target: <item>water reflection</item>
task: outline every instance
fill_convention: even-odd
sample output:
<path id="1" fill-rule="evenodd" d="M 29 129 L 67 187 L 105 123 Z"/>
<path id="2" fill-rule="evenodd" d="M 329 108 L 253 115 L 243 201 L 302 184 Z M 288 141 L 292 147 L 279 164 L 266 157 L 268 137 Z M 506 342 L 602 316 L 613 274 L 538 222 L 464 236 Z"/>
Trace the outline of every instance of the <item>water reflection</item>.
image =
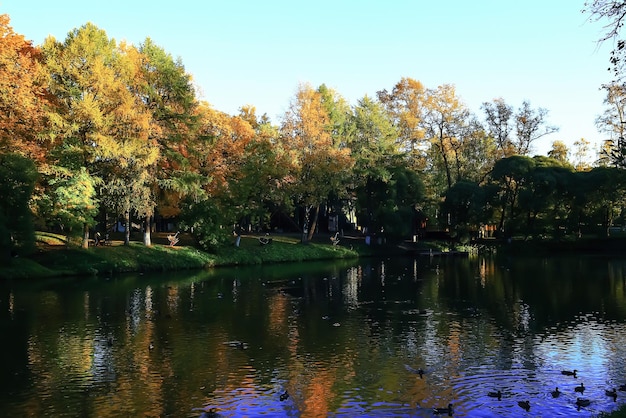
<path id="1" fill-rule="evenodd" d="M 610 398 L 604 391 L 626 384 L 626 302 L 624 261 L 582 258 L 528 259 L 432 259 L 365 260 L 353 263 L 316 263 L 265 267 L 224 269 L 190 275 L 131 276 L 109 280 L 87 279 L 29 283 L 4 283 L 0 289 L 0 322 L 5 336 L 2 351 L 0 416 L 198 416 L 212 408 L 222 416 L 432 416 L 434 408 L 454 404 L 454 416 L 498 417 L 525 414 L 533 416 L 589 416 L 614 409 L 626 399 L 626 391 Z M 584 382 L 584 396 L 591 404 L 578 408 L 576 387 Z M 560 374 L 564 370 L 578 369 L 576 378 Z M 528 413 L 517 404 L 527 399 L 531 405 Z M 501 399 L 488 396 L 490 391 L 501 391 Z M 550 394 L 557 386 L 562 394 L 556 399 Z"/>

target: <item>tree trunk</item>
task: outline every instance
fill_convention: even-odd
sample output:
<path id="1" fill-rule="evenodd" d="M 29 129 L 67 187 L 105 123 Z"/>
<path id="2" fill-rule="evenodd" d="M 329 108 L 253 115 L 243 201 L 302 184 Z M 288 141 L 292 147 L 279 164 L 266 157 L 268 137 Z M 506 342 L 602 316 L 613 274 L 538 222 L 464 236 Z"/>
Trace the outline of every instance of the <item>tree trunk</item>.
<path id="1" fill-rule="evenodd" d="M 125 211 L 125 232 L 124 245 L 128 246 L 129 244 L 130 246 L 130 215 L 129 211 Z"/>
<path id="2" fill-rule="evenodd" d="M 318 204 L 315 208 L 315 210 L 312 222 L 311 227 L 308 234 L 308 241 L 312 240 L 314 234 L 317 226 L 317 222 L 319 217 L 319 210 L 320 206 Z"/>
<path id="3" fill-rule="evenodd" d="M 306 244 L 308 241 L 308 231 L 311 207 L 307 205 L 304 208 L 304 219 L 303 223 L 302 232 L 301 243 Z"/>
<path id="4" fill-rule="evenodd" d="M 145 246 L 151 246 L 151 216 L 147 215 L 145 219 L 145 222 L 143 236 L 143 242 Z"/>
<path id="5" fill-rule="evenodd" d="M 84 223 L 83 228 L 83 232 L 82 248 L 87 249 L 89 245 L 89 227 L 87 223 Z"/>

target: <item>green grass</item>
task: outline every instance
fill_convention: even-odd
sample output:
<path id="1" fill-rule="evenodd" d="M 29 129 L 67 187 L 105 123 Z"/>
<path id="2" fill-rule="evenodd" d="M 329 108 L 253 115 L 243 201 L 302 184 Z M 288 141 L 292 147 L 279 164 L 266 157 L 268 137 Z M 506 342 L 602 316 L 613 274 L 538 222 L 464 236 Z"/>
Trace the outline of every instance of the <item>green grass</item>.
<path id="1" fill-rule="evenodd" d="M 37 243 L 53 246 L 54 245 L 66 245 L 66 237 L 61 235 L 47 232 L 37 231 L 35 235 L 35 239 Z"/>
<path id="2" fill-rule="evenodd" d="M 92 247 L 85 249 L 65 245 L 65 238 L 51 234 L 38 234 L 39 251 L 28 258 L 13 258 L 10 263 L 0 267 L 0 278 L 24 279 L 78 275 L 109 275 L 128 272 L 167 271 L 177 270 L 200 269 L 210 267 L 270 263 L 293 262 L 308 260 L 337 259 L 358 257 L 358 252 L 345 247 L 319 243 L 301 244 L 297 238 L 286 236 L 276 236 L 270 245 L 261 246 L 256 237 L 242 237 L 240 247 L 231 246 L 223 247 L 214 254 L 201 251 L 192 246 L 170 246 L 158 244 L 148 247 L 133 241 L 128 247 L 117 242 L 111 246 Z"/>

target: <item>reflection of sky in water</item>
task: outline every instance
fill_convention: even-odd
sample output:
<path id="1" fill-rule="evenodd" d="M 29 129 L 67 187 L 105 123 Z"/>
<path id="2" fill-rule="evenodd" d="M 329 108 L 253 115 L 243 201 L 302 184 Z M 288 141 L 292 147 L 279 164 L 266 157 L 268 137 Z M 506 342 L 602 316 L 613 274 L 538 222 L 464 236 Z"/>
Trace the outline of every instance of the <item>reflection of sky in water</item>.
<path id="1" fill-rule="evenodd" d="M 625 324 L 604 323 L 592 318 L 581 318 L 581 323 L 572 323 L 566 328 L 555 333 L 537 336 L 535 344 L 535 353 L 541 358 L 546 369 L 559 370 L 578 370 L 577 377 L 579 381 L 588 382 L 607 389 L 626 383 L 626 363 L 624 359 L 623 347 L 626 330 Z M 597 371 L 609 371 L 608 376 Z"/>
<path id="2" fill-rule="evenodd" d="M 114 410 L 119 415 L 146 410 L 146 414 L 198 416 L 203 408 L 215 407 L 224 416 L 432 416 L 432 407 L 455 403 L 456 416 L 488 417 L 519 416 L 526 413 L 516 403 L 527 398 L 532 406 L 528 416 L 586 416 L 612 410 L 626 398 L 622 392 L 615 403 L 603 391 L 626 383 L 626 324 L 600 313 L 586 293 L 590 308 L 579 307 L 574 284 L 564 288 L 558 283 L 542 288 L 513 281 L 513 267 L 498 277 L 498 266 L 483 260 L 460 270 L 442 259 L 424 263 L 410 259 L 381 261 L 371 260 L 314 274 L 304 268 L 285 280 L 285 288 L 262 287 L 263 275 L 238 273 L 236 277 L 203 280 L 154 282 L 147 278 L 139 288 L 136 282 L 123 293 L 104 297 L 95 291 L 78 291 L 75 302 L 64 292 L 43 292 L 32 297 L 30 334 L 25 341 L 28 372 L 35 376 L 31 390 L 11 398 L 14 403 L 32 396 L 44 411 L 59 410 L 58 402 L 69 409 L 88 403 L 81 393 L 89 390 L 93 411 L 105 411 L 112 398 L 119 400 Z M 19 319 L 22 294 L 6 293 L 6 321 Z M 583 396 L 592 400 L 591 406 L 576 411 L 574 387 L 583 382 L 587 389 Z M 620 269 L 610 269 L 615 287 L 623 286 Z M 541 305 L 552 293 L 564 297 L 551 307 Z M 488 391 L 502 390 L 502 400 L 487 397 Z M 565 369 L 578 369 L 576 378 L 561 375 Z M 563 396 L 553 400 L 549 392 L 558 386 Z M 602 290 L 603 304 L 615 289 Z M 577 312 L 595 312 L 570 315 L 566 309 L 574 306 Z M 289 392 L 289 399 L 279 399 L 284 390 Z M 424 368 L 424 377 L 415 373 L 416 368 Z"/>
<path id="3" fill-rule="evenodd" d="M 347 270 L 344 287 L 343 288 L 343 296 L 344 302 L 349 309 L 354 309 L 358 306 L 359 300 L 359 290 L 361 277 L 360 276 L 358 267 L 352 267 Z"/>

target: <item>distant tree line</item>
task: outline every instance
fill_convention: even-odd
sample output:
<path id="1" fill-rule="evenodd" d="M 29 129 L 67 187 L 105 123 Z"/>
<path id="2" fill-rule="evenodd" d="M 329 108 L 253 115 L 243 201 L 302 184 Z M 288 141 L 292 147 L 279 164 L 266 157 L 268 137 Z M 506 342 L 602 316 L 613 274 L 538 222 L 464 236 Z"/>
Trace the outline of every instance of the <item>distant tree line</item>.
<path id="1" fill-rule="evenodd" d="M 138 46 L 116 41 L 91 23 L 71 31 L 62 42 L 50 37 L 39 47 L 12 31 L 8 15 L 0 15 L 0 240 L 3 257 L 33 249 L 35 229 L 58 230 L 87 246 L 91 232 L 121 225 L 128 244 L 133 226 L 142 231 L 144 244 L 151 245 L 151 233 L 169 223 L 192 233 L 202 247 L 212 251 L 232 239 L 233 231 L 282 229 L 300 232 L 305 243 L 318 231 L 357 229 L 365 233 L 400 238 L 423 233 L 426 228 L 446 230 L 462 241 L 477 233 L 548 235 L 604 230 L 615 222 L 623 222 L 625 148 L 622 138 L 625 89 L 617 84 L 607 85 L 607 112 L 597 120 L 609 137 L 595 164 L 589 164 L 589 143 L 581 137 L 572 153 L 558 140 L 548 155 L 531 157 L 534 141 L 557 130 L 548 124 L 547 111 L 524 102 L 516 109 L 500 98 L 483 104 L 483 120 L 470 112 L 451 85 L 428 88 L 412 78 L 403 78 L 390 90 L 383 89 L 373 97 L 365 96 L 352 105 L 329 87 L 300 85 L 279 123 L 274 125 L 266 115 L 257 115 L 254 106 L 243 106 L 237 115 L 226 114 L 201 101 L 181 61 L 148 39 Z"/>

